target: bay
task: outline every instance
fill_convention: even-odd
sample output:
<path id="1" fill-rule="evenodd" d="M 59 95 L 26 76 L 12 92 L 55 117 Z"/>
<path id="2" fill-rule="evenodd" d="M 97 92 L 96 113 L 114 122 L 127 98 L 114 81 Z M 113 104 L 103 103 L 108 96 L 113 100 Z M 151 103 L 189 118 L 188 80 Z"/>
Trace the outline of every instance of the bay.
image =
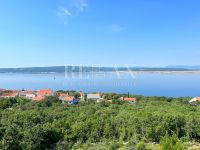
<path id="1" fill-rule="evenodd" d="M 32 90 L 44 89 L 63 90 L 74 90 L 88 92 L 106 92 L 127 93 L 140 95 L 151 96 L 167 96 L 172 97 L 195 96 L 200 96 L 200 74 L 173 74 L 151 73 L 135 73 L 131 74 L 122 72 L 117 74 L 112 72 L 102 72 L 100 73 L 88 73 L 58 74 L 54 73 L 50 74 L 22 74 L 8 73 L 0 74 L 0 88 L 3 89 L 19 90 L 23 89 Z"/>

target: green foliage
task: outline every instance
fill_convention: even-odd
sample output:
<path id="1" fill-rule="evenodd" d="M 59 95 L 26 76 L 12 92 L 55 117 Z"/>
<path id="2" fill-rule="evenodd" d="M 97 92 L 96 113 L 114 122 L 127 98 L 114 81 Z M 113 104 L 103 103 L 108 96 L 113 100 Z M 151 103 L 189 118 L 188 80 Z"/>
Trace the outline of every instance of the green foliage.
<path id="1" fill-rule="evenodd" d="M 7 99 L 9 98 L 2 98 L 4 99 L 0 99 L 0 109 L 5 109 L 11 107 L 15 104 L 17 103 L 16 99 L 12 98 Z"/>
<path id="2" fill-rule="evenodd" d="M 178 139 L 176 135 L 171 135 L 173 136 L 166 135 L 166 136 L 162 138 L 161 142 L 162 150 L 185 150 L 186 148 L 184 144 Z"/>
<path id="3" fill-rule="evenodd" d="M 115 141 L 112 141 L 109 145 L 109 150 L 115 150 L 121 147 L 121 144 Z"/>
<path id="4" fill-rule="evenodd" d="M 71 105 L 64 105 L 55 97 L 47 97 L 43 102 L 33 102 L 29 100 L 18 97 L 13 99 L 0 99 L 0 149 L 7 149 L 12 150 L 23 149 L 36 150 L 40 149 L 42 150 L 51 149 L 55 150 L 70 149 L 76 149 L 80 148 L 88 149 L 91 147 L 101 146 L 104 148 L 117 149 L 124 146 L 135 147 L 138 149 L 145 149 L 145 143 L 141 139 L 145 139 L 146 143 L 153 143 L 151 142 L 161 143 L 163 148 L 167 149 L 167 146 L 171 144 L 174 149 L 183 150 L 185 147 L 179 139 L 183 139 L 186 141 L 200 141 L 200 107 L 192 106 L 185 102 L 190 98 L 177 98 L 155 97 L 133 96 L 138 99 L 138 102 L 134 104 L 127 103 L 113 98 L 113 104 L 103 100 L 101 103 L 89 102 L 82 102 L 75 106 Z M 108 95 L 108 99 L 116 97 L 120 97 L 123 95 L 111 94 Z M 120 143 L 122 143 L 129 143 L 126 145 Z"/>
<path id="5" fill-rule="evenodd" d="M 20 144 L 20 142 L 19 142 L 22 137 L 20 136 L 22 136 L 17 127 L 14 123 L 12 126 L 7 127 L 7 128 L 4 135 L 2 142 L 2 146 L 3 146 L 5 150 L 19 150 L 21 149 Z"/>
<path id="6" fill-rule="evenodd" d="M 39 107 L 51 107 L 53 104 L 60 103 L 62 102 L 56 97 L 50 96 L 48 97 L 46 97 L 42 102 L 41 100 L 38 104 Z"/>
<path id="7" fill-rule="evenodd" d="M 114 100 L 112 99 L 116 100 L 114 99 L 119 99 L 120 97 L 121 96 L 115 93 L 107 93 L 105 94 L 104 95 L 104 99 L 109 100 Z"/>
<path id="8" fill-rule="evenodd" d="M 31 101 L 29 100 L 21 97 L 17 97 L 15 98 L 1 98 L 0 101 L 0 109 L 6 109 L 11 107 L 17 104 L 19 105 L 23 105 Z"/>
<path id="9" fill-rule="evenodd" d="M 142 141 L 141 141 L 136 145 L 136 149 L 139 150 L 146 150 L 147 149 L 145 143 Z"/>
<path id="10" fill-rule="evenodd" d="M 77 98 L 81 96 L 80 93 L 81 92 L 72 91 L 74 90 L 70 91 L 66 91 L 60 90 L 56 92 L 67 93 L 65 94 L 69 93 L 68 94 Z"/>
<path id="11" fill-rule="evenodd" d="M 31 101 L 27 99 L 22 97 L 16 97 L 15 100 L 16 98 L 16 103 L 19 105 L 23 105 Z"/>

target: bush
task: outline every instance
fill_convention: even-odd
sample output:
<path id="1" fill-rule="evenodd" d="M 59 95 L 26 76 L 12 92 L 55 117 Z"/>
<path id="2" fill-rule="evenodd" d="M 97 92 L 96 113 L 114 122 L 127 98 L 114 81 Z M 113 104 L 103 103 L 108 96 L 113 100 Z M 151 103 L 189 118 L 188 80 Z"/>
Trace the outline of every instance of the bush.
<path id="1" fill-rule="evenodd" d="M 162 150 L 185 150 L 186 148 L 184 144 L 178 139 L 176 135 L 171 136 L 167 135 L 161 139 L 161 144 Z"/>
<path id="2" fill-rule="evenodd" d="M 146 150 L 147 149 L 145 143 L 142 141 L 141 141 L 136 145 L 136 149 L 139 150 Z"/>
<path id="3" fill-rule="evenodd" d="M 51 107 L 53 104 L 60 103 L 62 102 L 56 97 L 50 96 L 48 97 L 47 97 L 42 101 L 37 104 L 41 107 Z"/>
<path id="4" fill-rule="evenodd" d="M 117 141 L 112 141 L 109 146 L 109 150 L 115 150 L 119 148 L 120 148 L 120 143 L 115 142 Z"/>
<path id="5" fill-rule="evenodd" d="M 0 99 L 0 109 L 5 109 L 11 107 L 18 102 L 16 102 L 16 99 L 12 98 L 2 98 L 4 99 Z"/>

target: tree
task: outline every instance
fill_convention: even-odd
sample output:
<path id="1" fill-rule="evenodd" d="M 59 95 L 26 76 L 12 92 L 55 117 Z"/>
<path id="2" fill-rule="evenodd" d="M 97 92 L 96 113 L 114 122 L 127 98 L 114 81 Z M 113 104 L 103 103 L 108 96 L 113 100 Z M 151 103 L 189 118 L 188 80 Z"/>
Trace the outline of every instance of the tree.
<path id="1" fill-rule="evenodd" d="M 5 150 L 21 150 L 20 141 L 22 137 L 18 128 L 14 123 L 13 125 L 12 125 L 6 129 L 5 134 L 2 141 L 2 145 Z"/>

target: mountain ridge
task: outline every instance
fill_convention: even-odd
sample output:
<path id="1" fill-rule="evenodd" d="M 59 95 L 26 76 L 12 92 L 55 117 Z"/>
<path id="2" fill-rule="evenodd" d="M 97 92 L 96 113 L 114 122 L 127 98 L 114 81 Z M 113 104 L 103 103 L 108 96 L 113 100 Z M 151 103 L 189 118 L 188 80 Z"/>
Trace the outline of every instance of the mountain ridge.
<path id="1" fill-rule="evenodd" d="M 0 73 L 55 73 L 74 72 L 95 72 L 102 71 L 106 72 L 119 70 L 117 71 L 183 71 L 200 70 L 200 66 L 175 66 L 157 67 L 130 67 L 132 68 L 122 67 L 117 68 L 113 67 L 98 67 L 76 66 L 48 66 L 46 67 L 34 67 L 16 68 L 0 68 Z"/>

